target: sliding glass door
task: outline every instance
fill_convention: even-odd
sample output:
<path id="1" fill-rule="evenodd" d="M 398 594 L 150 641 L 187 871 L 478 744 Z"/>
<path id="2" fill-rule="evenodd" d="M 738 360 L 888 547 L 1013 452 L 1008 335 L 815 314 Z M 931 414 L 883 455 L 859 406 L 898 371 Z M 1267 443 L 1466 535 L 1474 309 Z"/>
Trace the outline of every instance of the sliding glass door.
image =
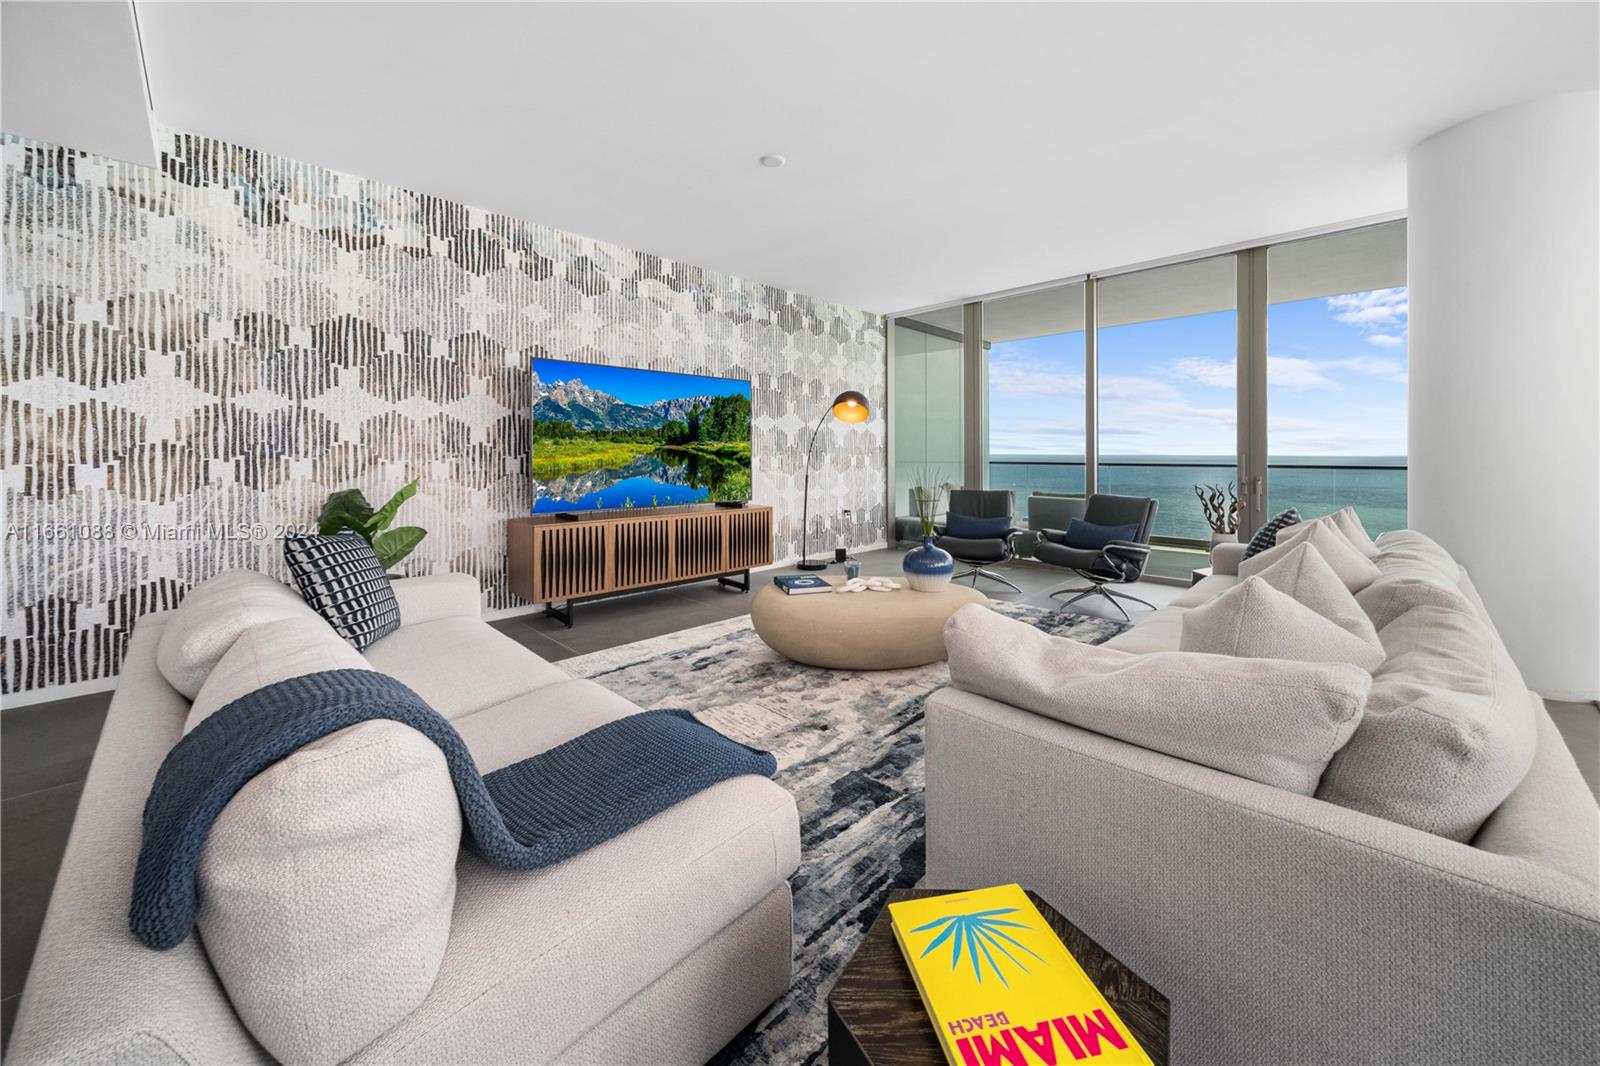
<path id="1" fill-rule="evenodd" d="M 1268 515 L 1293 505 L 1307 519 L 1353 504 L 1370 534 L 1407 526 L 1407 309 L 1405 224 L 1396 222 L 1272 246 L 1268 251 L 1267 386 L 1264 416 L 1268 454 Z"/>
<path id="2" fill-rule="evenodd" d="M 1098 490 L 1105 493 L 1154 497 L 1158 502 L 1154 534 L 1166 540 L 1208 544 L 1212 531 L 1197 491 L 1213 485 L 1225 495 L 1236 478 L 1237 380 L 1236 282 L 1234 256 L 1226 255 L 1100 279 L 1097 284 L 1099 449 Z"/>

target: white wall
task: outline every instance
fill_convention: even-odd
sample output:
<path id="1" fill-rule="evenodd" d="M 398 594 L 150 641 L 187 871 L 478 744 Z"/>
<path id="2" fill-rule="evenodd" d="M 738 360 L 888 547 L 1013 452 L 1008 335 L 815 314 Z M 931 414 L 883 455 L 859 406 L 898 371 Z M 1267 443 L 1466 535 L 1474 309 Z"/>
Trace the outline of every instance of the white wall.
<path id="1" fill-rule="evenodd" d="M 1529 686 L 1547 697 L 1595 699 L 1600 693 L 1600 329 L 1596 329 L 1600 290 L 1600 93 L 1567 94 L 1499 110 L 1443 131 L 1418 145 L 1409 157 L 1410 413 L 1410 518 L 1412 526 L 1439 541 L 1467 568 Z"/>

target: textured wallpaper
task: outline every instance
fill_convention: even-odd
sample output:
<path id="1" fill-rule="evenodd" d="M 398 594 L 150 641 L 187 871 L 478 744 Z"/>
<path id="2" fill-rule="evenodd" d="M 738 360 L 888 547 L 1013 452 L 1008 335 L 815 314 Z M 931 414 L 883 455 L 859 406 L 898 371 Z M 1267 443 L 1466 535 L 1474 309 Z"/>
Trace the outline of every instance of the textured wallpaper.
<path id="1" fill-rule="evenodd" d="M 528 359 L 539 356 L 751 379 L 754 411 L 754 499 L 775 506 L 778 558 L 799 554 L 803 446 L 821 407 L 844 387 L 862 390 L 880 415 L 886 399 L 882 317 L 568 234 L 528 222 L 204 138 L 166 132 L 160 171 L 4 135 L 4 336 L 0 414 L 5 537 L 2 691 L 14 693 L 114 676 L 136 617 L 173 606 L 189 586 L 227 567 L 256 567 L 286 578 L 277 537 L 312 520 L 328 492 L 353 485 L 380 499 L 414 477 L 422 486 L 401 517 L 430 531 L 404 572 L 465 571 L 480 578 L 488 610 L 518 606 L 506 588 L 504 518 L 528 513 Z M 813 486 L 812 528 L 824 545 L 884 541 L 885 424 L 880 418 L 825 433 Z"/>

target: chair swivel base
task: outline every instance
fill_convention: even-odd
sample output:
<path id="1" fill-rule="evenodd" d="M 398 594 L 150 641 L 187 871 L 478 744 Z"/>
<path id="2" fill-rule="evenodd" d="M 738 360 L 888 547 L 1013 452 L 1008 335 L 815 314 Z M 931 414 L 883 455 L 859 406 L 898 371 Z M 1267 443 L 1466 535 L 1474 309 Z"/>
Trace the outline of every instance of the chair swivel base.
<path id="1" fill-rule="evenodd" d="M 981 577 L 991 580 L 1006 586 L 1016 592 L 1021 593 L 1021 588 L 1004 577 L 993 571 L 974 565 L 969 565 L 967 569 L 955 574 L 951 581 L 956 581 L 968 577 L 972 578 L 971 584 L 975 588 L 977 579 Z"/>
<path id="2" fill-rule="evenodd" d="M 1066 601 L 1062 606 L 1068 606 L 1090 596 L 1098 595 L 1103 597 L 1122 614 L 1125 620 L 1131 621 L 1131 617 L 1118 601 L 1125 599 L 1155 610 L 1155 605 L 1129 593 L 1110 590 L 1104 583 L 1086 575 L 1081 575 L 1091 582 L 1090 586 L 1057 590 L 1050 593 L 1050 597 L 1072 595 L 1071 599 Z"/>

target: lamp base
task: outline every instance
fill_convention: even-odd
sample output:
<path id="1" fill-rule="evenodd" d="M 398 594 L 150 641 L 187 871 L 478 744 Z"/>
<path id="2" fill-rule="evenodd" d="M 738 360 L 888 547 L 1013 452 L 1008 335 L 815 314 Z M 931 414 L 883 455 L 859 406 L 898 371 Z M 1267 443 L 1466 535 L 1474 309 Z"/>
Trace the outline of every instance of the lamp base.
<path id="1" fill-rule="evenodd" d="M 827 569 L 828 563 L 824 561 L 815 561 L 807 559 L 803 559 L 796 564 L 797 569 L 805 571 L 819 571 Z"/>

